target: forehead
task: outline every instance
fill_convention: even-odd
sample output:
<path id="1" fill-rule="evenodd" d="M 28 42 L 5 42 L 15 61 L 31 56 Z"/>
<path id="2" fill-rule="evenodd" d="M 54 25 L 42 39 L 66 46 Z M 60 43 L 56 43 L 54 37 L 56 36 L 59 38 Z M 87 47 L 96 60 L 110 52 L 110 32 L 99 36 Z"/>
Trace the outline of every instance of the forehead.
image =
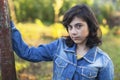
<path id="1" fill-rule="evenodd" d="M 77 23 L 86 23 L 86 21 L 81 18 L 77 17 L 74 17 L 70 23 L 70 25 L 73 25 Z"/>

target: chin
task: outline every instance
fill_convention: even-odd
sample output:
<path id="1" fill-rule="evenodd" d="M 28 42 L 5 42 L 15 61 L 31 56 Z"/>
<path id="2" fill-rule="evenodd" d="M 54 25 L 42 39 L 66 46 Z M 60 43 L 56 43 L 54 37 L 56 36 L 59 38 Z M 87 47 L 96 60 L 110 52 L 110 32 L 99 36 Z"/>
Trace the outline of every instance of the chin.
<path id="1" fill-rule="evenodd" d="M 84 44 L 84 41 L 76 40 L 73 42 L 76 44 Z"/>
<path id="2" fill-rule="evenodd" d="M 83 43 L 80 41 L 74 41 L 74 43 L 79 44 Z"/>

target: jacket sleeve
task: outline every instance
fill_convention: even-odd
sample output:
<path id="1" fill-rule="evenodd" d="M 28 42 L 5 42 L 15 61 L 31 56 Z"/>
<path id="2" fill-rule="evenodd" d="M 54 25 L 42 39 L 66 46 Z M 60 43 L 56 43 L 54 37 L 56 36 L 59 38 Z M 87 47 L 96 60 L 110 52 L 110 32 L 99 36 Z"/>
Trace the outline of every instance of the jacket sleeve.
<path id="1" fill-rule="evenodd" d="M 113 64 L 111 60 L 108 60 L 107 64 L 101 69 L 100 70 L 99 77 L 98 75 L 98 80 L 114 80 L 114 68 Z"/>
<path id="2" fill-rule="evenodd" d="M 48 44 L 41 45 L 37 47 L 30 47 L 23 41 L 20 33 L 15 27 L 12 21 L 11 23 L 12 33 L 11 37 L 12 35 L 12 43 L 13 49 L 18 56 L 26 60 L 33 62 L 45 61 L 49 61 L 53 60 L 53 57 L 56 50 L 57 50 L 58 40 L 56 40 Z"/>

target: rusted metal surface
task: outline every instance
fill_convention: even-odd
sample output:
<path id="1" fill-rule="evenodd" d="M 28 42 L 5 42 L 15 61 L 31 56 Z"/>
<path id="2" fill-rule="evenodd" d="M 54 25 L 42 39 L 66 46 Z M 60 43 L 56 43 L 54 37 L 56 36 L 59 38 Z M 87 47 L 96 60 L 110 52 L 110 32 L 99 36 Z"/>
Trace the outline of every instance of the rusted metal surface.
<path id="1" fill-rule="evenodd" d="M 15 64 L 14 55 L 12 49 L 11 38 L 10 23 L 10 19 L 8 5 L 8 1 L 6 0 L 0 0 L 0 64 L 1 72 L 2 80 L 17 80 L 16 77 Z"/>

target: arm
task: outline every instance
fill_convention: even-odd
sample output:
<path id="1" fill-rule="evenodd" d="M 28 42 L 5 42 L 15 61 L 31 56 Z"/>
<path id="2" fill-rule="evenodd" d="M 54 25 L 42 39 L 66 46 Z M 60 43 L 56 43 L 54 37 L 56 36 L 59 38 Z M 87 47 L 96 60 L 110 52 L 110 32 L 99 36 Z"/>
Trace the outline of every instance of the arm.
<path id="1" fill-rule="evenodd" d="M 13 49 L 19 57 L 20 57 L 26 60 L 34 62 L 43 61 L 51 61 L 53 58 L 53 56 L 57 47 L 58 43 L 58 40 L 55 41 L 49 44 L 43 45 L 38 46 L 37 48 L 35 47 L 30 47 L 22 40 L 20 32 L 16 29 L 13 23 L 11 21 L 12 33 L 12 43 Z"/>
<path id="2" fill-rule="evenodd" d="M 113 64 L 111 60 L 109 60 L 106 65 L 106 66 L 101 69 L 100 70 L 98 77 L 98 80 L 114 80 L 114 68 Z"/>

